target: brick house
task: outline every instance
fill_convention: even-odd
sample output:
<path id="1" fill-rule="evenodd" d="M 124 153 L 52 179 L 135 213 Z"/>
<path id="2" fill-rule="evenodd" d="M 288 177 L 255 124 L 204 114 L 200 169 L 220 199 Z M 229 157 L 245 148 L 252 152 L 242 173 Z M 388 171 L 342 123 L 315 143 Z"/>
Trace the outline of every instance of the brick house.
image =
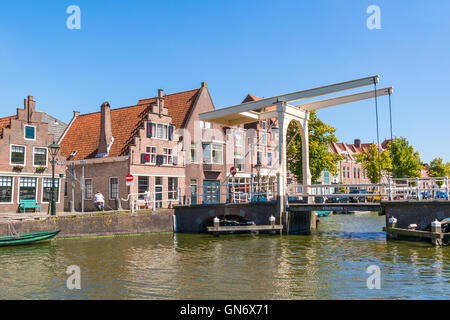
<path id="1" fill-rule="evenodd" d="M 15 116 L 0 118 L 0 212 L 18 212 L 20 200 L 34 200 L 41 204 L 42 212 L 48 212 L 51 197 L 52 175 L 49 157 L 48 146 L 58 139 L 60 135 L 67 125 L 43 112 L 36 112 L 35 103 L 32 96 L 28 96 L 24 101 L 24 109 L 18 108 Z M 62 176 L 65 172 L 65 164 L 60 161 L 64 158 L 59 156 L 55 165 L 56 211 L 62 211 L 64 204 L 64 199 L 61 188 L 64 180 Z"/>
<path id="2" fill-rule="evenodd" d="M 261 186 L 265 191 L 267 187 L 273 193 L 275 186 L 278 163 L 278 154 L 276 148 L 278 141 L 276 119 L 266 119 L 268 120 L 259 121 L 237 126 L 229 129 L 226 140 L 229 145 L 231 141 L 232 148 L 227 148 L 227 152 L 232 152 L 231 156 L 227 154 L 227 158 L 232 157 L 232 161 L 227 161 L 226 172 L 228 173 L 233 165 L 237 170 L 235 177 L 229 177 L 228 184 L 239 184 L 234 190 L 250 194 L 250 184 L 253 182 L 258 182 L 258 172 L 259 170 L 259 181 L 267 185 Z M 242 103 L 260 100 L 260 98 L 249 93 Z M 256 164 L 261 164 L 257 170 Z M 249 145 L 253 145 L 252 149 Z"/>
<path id="3" fill-rule="evenodd" d="M 179 202 L 186 203 L 186 195 L 197 197 L 198 191 L 190 187 L 210 182 L 216 183 L 223 177 L 223 156 L 218 151 L 214 153 L 215 162 L 204 164 L 200 161 L 190 162 L 190 143 L 186 147 L 186 141 L 202 130 L 199 126 L 206 126 L 198 122 L 198 113 L 213 110 L 214 106 L 206 85 L 203 82 L 201 88 L 177 93 L 164 95 L 160 89 L 157 97 L 139 100 L 137 104 L 129 107 L 111 109 L 108 102 L 103 103 L 99 112 L 82 115 L 76 112 L 60 142 L 62 154 L 67 158 L 68 178 L 65 210 L 90 211 L 94 210 L 92 197 L 99 190 L 105 197 L 105 209 L 110 210 L 119 208 L 118 198 L 125 199 L 129 193 L 142 194 L 148 187 L 152 195 L 152 207 L 168 207 Z M 196 141 L 206 148 L 214 143 L 222 148 L 224 143 L 219 134 L 210 141 Z M 128 173 L 134 175 L 134 185 L 128 188 L 125 183 L 125 177 Z M 121 202 L 123 208 L 129 207 L 127 202 Z M 193 149 L 198 153 L 199 147 Z M 221 128 L 216 128 L 219 133 Z"/>

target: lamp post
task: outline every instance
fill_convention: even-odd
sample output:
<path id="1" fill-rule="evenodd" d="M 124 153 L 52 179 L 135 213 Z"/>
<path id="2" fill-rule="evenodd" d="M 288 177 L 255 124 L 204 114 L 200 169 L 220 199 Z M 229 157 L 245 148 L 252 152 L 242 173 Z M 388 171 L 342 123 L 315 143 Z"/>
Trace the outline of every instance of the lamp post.
<path id="1" fill-rule="evenodd" d="M 52 178 L 51 205 L 51 215 L 54 216 L 56 215 L 55 194 L 54 174 L 55 168 L 55 159 L 60 149 L 60 146 L 54 142 L 49 146 L 48 145 L 49 152 L 51 156 L 52 172 Z"/>

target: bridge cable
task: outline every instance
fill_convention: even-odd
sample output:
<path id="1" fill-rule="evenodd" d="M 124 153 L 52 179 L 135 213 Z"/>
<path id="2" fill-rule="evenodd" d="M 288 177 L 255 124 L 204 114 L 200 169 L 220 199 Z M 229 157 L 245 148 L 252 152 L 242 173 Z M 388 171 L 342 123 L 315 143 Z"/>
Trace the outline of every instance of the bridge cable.
<path id="1" fill-rule="evenodd" d="M 380 193 L 381 191 L 382 171 L 381 156 L 380 149 L 379 130 L 378 111 L 378 103 L 377 90 L 377 86 L 375 78 L 374 79 L 374 83 L 375 99 L 376 119 L 377 139 L 377 148 L 379 167 L 379 174 L 380 180 L 379 178 L 380 189 Z"/>

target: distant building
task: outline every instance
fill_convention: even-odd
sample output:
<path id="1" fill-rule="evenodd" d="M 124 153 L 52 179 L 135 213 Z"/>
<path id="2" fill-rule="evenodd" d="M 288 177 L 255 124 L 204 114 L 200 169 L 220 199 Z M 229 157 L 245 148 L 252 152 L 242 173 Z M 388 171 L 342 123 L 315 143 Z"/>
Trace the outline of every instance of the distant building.
<path id="1" fill-rule="evenodd" d="M 0 118 L 0 212 L 19 212 L 20 200 L 34 200 L 42 206 L 42 212 L 47 212 L 51 196 L 52 178 L 51 165 L 49 159 L 48 146 L 57 140 L 67 125 L 63 122 L 42 112 L 36 111 L 35 102 L 32 96 L 28 96 L 24 101 L 24 109 L 18 108 L 15 116 Z M 55 185 L 56 207 L 57 211 L 62 211 L 64 204 L 64 198 L 62 193 L 63 177 L 65 170 L 65 164 L 62 157 L 58 157 L 55 169 Z"/>

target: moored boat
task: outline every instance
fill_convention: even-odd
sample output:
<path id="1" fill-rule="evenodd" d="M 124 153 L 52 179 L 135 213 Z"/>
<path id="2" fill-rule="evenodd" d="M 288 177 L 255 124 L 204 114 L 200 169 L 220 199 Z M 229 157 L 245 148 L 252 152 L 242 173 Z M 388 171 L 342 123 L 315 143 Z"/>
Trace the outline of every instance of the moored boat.
<path id="1" fill-rule="evenodd" d="M 0 237 L 0 246 L 8 246 L 19 245 L 32 244 L 40 242 L 52 240 L 61 230 L 56 230 L 52 231 L 49 231 L 33 233 L 25 234 L 20 234 L 9 236 Z"/>

